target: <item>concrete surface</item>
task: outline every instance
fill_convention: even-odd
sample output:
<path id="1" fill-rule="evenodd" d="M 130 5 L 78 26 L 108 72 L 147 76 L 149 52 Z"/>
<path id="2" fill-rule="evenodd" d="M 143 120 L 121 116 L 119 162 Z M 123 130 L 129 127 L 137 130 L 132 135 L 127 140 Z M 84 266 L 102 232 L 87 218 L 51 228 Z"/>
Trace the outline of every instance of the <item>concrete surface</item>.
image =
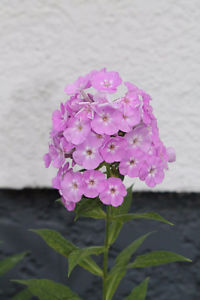
<path id="1" fill-rule="evenodd" d="M 78 76 L 91 70 L 106 67 L 110 70 L 117 70 L 123 78 L 132 82 L 149 92 L 153 98 L 153 106 L 158 119 L 161 137 L 167 145 L 174 146 L 177 152 L 177 162 L 170 169 L 164 182 L 154 190 L 171 191 L 200 191 L 199 177 L 200 173 L 199 135 L 200 91 L 199 87 L 200 79 L 200 36 L 200 0 L 194 0 L 94 0 L 57 1 L 1 0 L 0 5 L 0 147 L 0 187 L 16 188 L 31 187 L 47 187 L 51 185 L 51 179 L 55 173 L 55 169 L 45 170 L 41 158 L 47 149 L 48 133 L 50 127 L 52 110 L 59 106 L 59 102 L 65 100 L 64 87 Z M 134 189 L 141 190 L 148 189 L 142 184 L 137 183 Z"/>

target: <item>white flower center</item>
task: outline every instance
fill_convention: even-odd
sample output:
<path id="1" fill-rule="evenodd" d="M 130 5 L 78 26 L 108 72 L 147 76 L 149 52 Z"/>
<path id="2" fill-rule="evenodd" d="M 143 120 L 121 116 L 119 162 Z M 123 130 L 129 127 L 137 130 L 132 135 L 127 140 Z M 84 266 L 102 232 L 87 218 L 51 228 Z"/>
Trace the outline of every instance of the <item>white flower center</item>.
<path id="1" fill-rule="evenodd" d="M 71 188 L 74 192 L 78 190 L 78 184 L 74 179 L 71 184 Z"/>
<path id="2" fill-rule="evenodd" d="M 94 188 L 96 185 L 96 180 L 92 177 L 90 177 L 87 181 L 88 187 L 90 188 Z"/>
<path id="3" fill-rule="evenodd" d="M 101 121 L 106 125 L 111 121 L 110 116 L 108 113 L 103 113 L 101 116 Z"/>
<path id="4" fill-rule="evenodd" d="M 118 146 L 114 143 L 110 143 L 107 148 L 107 152 L 110 152 L 115 153 L 116 151 L 119 146 Z"/>
<path id="5" fill-rule="evenodd" d="M 91 159 L 95 157 L 95 149 L 88 146 L 85 148 L 84 154 L 87 159 Z"/>
<path id="6" fill-rule="evenodd" d="M 117 186 L 111 185 L 109 187 L 109 191 L 108 192 L 112 197 L 116 196 L 119 192 L 117 188 Z"/>

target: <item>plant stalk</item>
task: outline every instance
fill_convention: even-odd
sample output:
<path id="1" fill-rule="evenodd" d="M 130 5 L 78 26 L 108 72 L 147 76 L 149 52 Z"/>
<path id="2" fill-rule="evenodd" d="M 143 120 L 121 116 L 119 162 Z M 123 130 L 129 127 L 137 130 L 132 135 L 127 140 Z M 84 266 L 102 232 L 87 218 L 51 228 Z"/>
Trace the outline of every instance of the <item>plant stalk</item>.
<path id="1" fill-rule="evenodd" d="M 103 273 L 103 300 L 106 300 L 106 283 L 108 271 L 108 262 L 109 244 L 109 233 L 110 219 L 111 207 L 109 206 L 107 206 L 106 211 L 105 229 L 105 237 L 104 248 L 105 246 L 104 255 Z"/>

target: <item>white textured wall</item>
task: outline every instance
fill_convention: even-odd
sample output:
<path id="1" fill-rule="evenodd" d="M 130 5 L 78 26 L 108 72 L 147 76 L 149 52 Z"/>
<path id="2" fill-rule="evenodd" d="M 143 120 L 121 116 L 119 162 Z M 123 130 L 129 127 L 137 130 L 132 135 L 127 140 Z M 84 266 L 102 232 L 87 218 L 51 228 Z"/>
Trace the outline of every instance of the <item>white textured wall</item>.
<path id="1" fill-rule="evenodd" d="M 47 150 L 48 134 L 51 122 L 51 113 L 65 97 L 64 88 L 66 84 L 76 79 L 77 76 L 88 72 L 92 69 L 106 67 L 111 70 L 119 71 L 123 78 L 132 82 L 149 92 L 152 96 L 154 109 L 159 121 L 160 133 L 164 142 L 168 145 L 174 146 L 177 152 L 177 162 L 172 165 L 166 176 L 165 181 L 155 190 L 184 191 L 200 191 L 200 133 L 200 31 L 200 0 L 86 0 L 63 1 L 55 0 L 25 0 L 0 0 L 0 187 L 13 187 L 13 188 L 50 186 L 55 169 L 48 170 L 43 167 L 42 156 Z M 145 189 L 144 184 L 136 183 L 135 189 Z"/>

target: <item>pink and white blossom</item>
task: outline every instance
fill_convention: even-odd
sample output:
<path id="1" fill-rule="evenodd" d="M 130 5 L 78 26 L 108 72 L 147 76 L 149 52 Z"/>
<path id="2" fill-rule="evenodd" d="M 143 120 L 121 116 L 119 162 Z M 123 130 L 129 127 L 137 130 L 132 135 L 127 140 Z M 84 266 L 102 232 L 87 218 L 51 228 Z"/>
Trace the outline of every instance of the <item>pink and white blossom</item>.
<path id="1" fill-rule="evenodd" d="M 91 81 L 92 87 L 99 91 L 105 91 L 109 93 L 113 93 L 116 92 L 117 87 L 122 83 L 122 81 L 118 73 L 116 72 L 111 72 L 102 71 L 98 72 L 93 76 Z"/>
<path id="2" fill-rule="evenodd" d="M 142 180 L 144 180 L 146 184 L 150 187 L 154 187 L 155 185 L 160 183 L 163 181 L 164 177 L 164 173 L 162 160 L 155 156 L 149 156 L 148 159 L 146 159 L 141 169 L 140 170 L 139 178 Z"/>
<path id="3" fill-rule="evenodd" d="M 102 107 L 100 107 L 98 111 L 95 113 L 94 118 L 91 122 L 91 126 L 93 130 L 94 131 L 99 134 L 103 134 L 112 135 L 117 133 L 119 129 L 120 125 L 120 120 L 121 116 L 120 112 L 113 108 L 107 105 L 108 106 Z"/>
<path id="4" fill-rule="evenodd" d="M 145 153 L 139 149 L 131 149 L 129 150 L 128 150 L 120 162 L 119 166 L 119 170 L 122 175 L 127 175 L 132 178 L 140 176 L 139 175 L 140 170 L 143 165 L 145 157 Z"/>
<path id="5" fill-rule="evenodd" d="M 84 142 L 76 147 L 76 149 L 73 153 L 73 158 L 75 162 L 84 168 L 88 170 L 91 170 L 97 168 L 99 164 L 104 160 L 99 152 L 99 148 L 96 143 L 96 138 L 90 137 Z"/>
<path id="6" fill-rule="evenodd" d="M 83 182 L 82 175 L 80 172 L 76 172 L 70 171 L 65 173 L 63 180 L 62 178 L 60 190 L 62 196 L 69 202 L 74 202 L 76 203 L 80 201 L 83 194 Z"/>
<path id="7" fill-rule="evenodd" d="M 127 193 L 126 189 L 124 185 L 121 180 L 121 179 L 113 177 L 111 177 L 106 180 L 106 181 L 104 190 L 101 192 L 99 197 L 102 203 L 106 204 L 107 205 L 111 205 L 115 207 L 120 206 L 123 202 L 123 200 Z"/>
<path id="8" fill-rule="evenodd" d="M 124 156 L 126 147 L 127 147 L 126 142 L 123 137 L 117 136 L 118 137 L 113 137 L 108 139 L 101 148 L 100 151 L 101 154 L 104 160 L 109 163 L 116 162 L 120 161 L 123 157 Z"/>
<path id="9" fill-rule="evenodd" d="M 65 129 L 63 134 L 67 141 L 73 144 L 78 145 L 82 143 L 86 138 L 89 133 L 91 128 L 90 126 L 90 122 L 87 120 L 81 120 L 77 118 L 73 119 L 72 118 L 69 122 L 68 128 Z"/>
<path id="10" fill-rule="evenodd" d="M 127 142 L 129 148 L 134 149 L 139 148 L 143 151 L 146 152 L 150 149 L 151 143 L 151 137 L 148 131 L 147 127 L 143 126 L 139 126 L 133 129 L 133 130 L 125 135 L 125 139 Z"/>
<path id="11" fill-rule="evenodd" d="M 105 174 L 104 175 L 101 171 L 95 170 L 88 170 L 83 173 L 83 193 L 86 197 L 93 198 L 97 197 L 101 191 L 102 192 L 104 190 L 105 186 L 106 179 Z"/>

